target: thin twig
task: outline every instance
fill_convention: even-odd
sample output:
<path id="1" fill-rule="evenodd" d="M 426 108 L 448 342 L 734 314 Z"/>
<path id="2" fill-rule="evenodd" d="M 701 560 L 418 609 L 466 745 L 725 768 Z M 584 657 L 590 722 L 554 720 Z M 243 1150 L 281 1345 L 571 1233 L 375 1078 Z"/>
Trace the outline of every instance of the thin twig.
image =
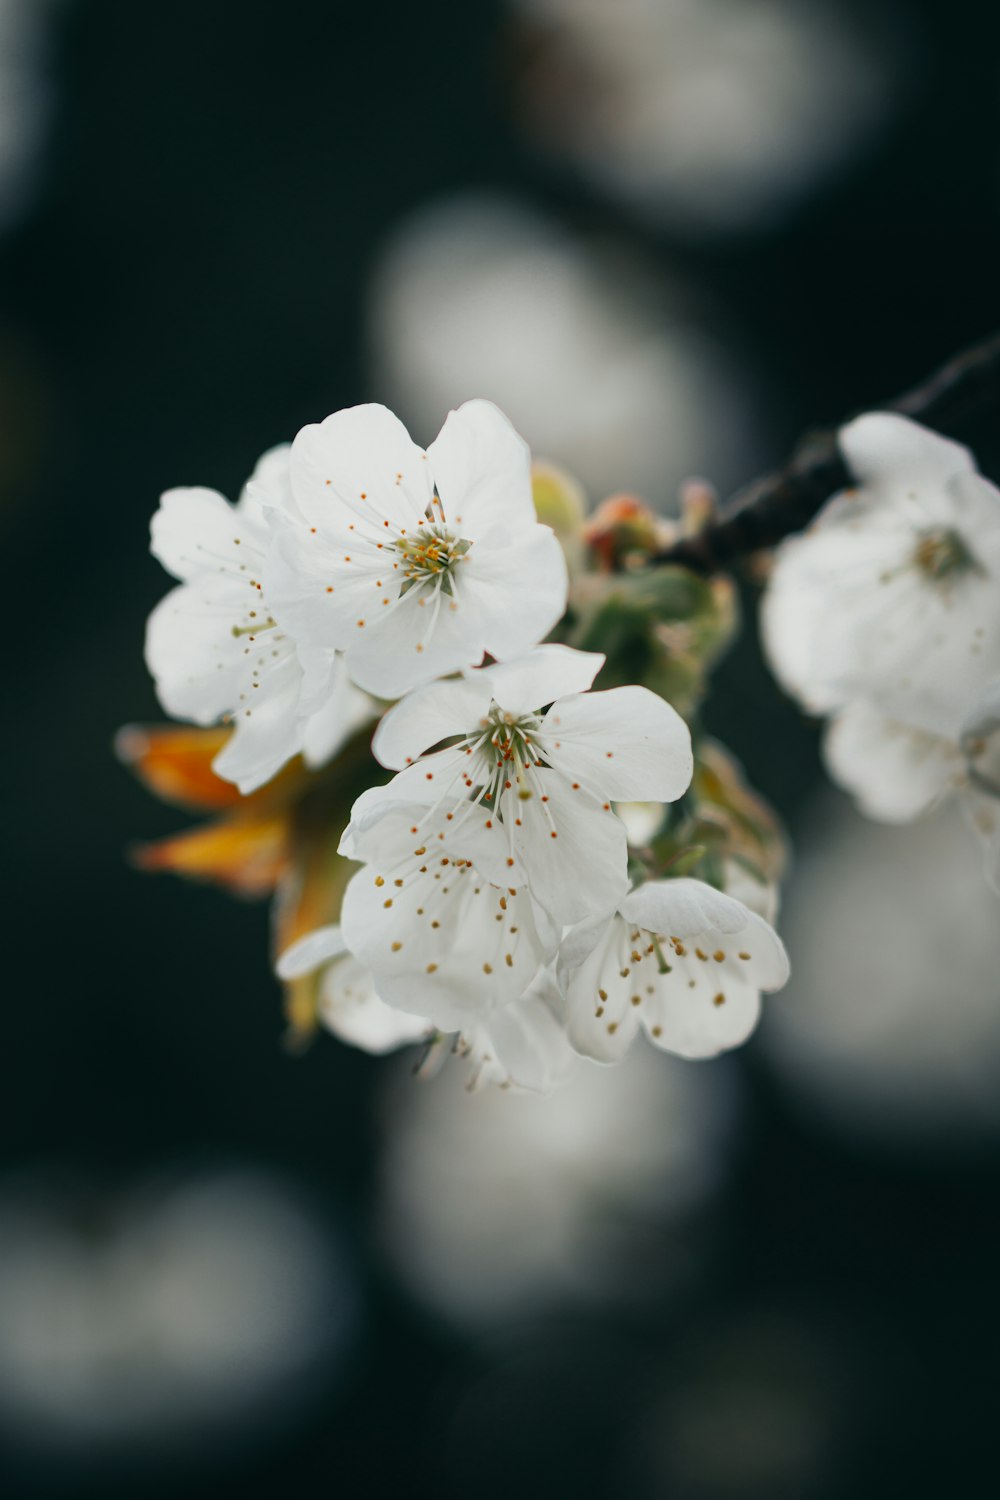
<path id="1" fill-rule="evenodd" d="M 837 445 L 837 428 L 808 433 L 798 442 L 786 466 L 743 487 L 722 508 L 716 520 L 695 536 L 681 539 L 652 557 L 652 563 L 682 563 L 701 572 L 712 572 L 802 529 L 831 495 L 852 482 Z M 921 421 L 926 426 L 946 429 L 966 421 L 986 407 L 995 406 L 1000 414 L 1000 334 L 996 334 L 954 357 L 914 389 L 874 409 L 894 411 Z"/>

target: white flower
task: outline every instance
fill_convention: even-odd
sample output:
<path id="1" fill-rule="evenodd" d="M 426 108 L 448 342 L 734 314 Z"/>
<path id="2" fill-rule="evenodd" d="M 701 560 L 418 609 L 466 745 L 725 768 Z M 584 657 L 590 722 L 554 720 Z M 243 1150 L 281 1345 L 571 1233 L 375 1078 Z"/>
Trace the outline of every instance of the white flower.
<path id="1" fill-rule="evenodd" d="M 461 818 L 437 811 L 435 791 L 425 782 L 425 798 L 404 800 L 379 788 L 358 800 L 340 852 L 365 863 L 346 887 L 340 921 L 347 949 L 374 973 L 378 995 L 390 1006 L 429 1019 L 442 1032 L 470 1031 L 495 1011 L 523 996 L 558 946 L 558 933 L 542 916 L 523 887 L 494 884 L 478 867 L 478 855 L 493 844 L 484 809 L 468 802 Z"/>
<path id="2" fill-rule="evenodd" d="M 276 962 L 275 971 L 279 979 L 286 981 L 322 970 L 319 992 L 319 1015 L 325 1026 L 343 1041 L 373 1054 L 382 1054 L 412 1043 L 429 1040 L 435 1029 L 426 1019 L 389 1007 L 377 996 L 371 971 L 347 951 L 339 926 L 326 926 L 308 933 L 284 951 Z"/>
<path id="3" fill-rule="evenodd" d="M 470 1089 L 489 1083 L 545 1092 L 566 1077 L 576 1060 L 558 1016 L 558 998 L 552 973 L 542 969 L 522 997 L 455 1035 L 441 1035 L 430 1020 L 388 1006 L 378 996 L 372 971 L 347 951 L 339 927 L 329 925 L 306 935 L 281 954 L 276 965 L 277 976 L 286 981 L 321 969 L 319 1013 L 325 1026 L 342 1040 L 373 1054 L 382 1054 L 413 1043 L 433 1043 L 431 1063 L 450 1051 L 471 1064 Z"/>
<path id="4" fill-rule="evenodd" d="M 578 1051 L 601 1062 L 619 1062 L 641 1027 L 656 1046 L 688 1058 L 707 1058 L 741 1044 L 755 1028 L 760 1008 L 760 992 L 780 989 L 788 978 L 788 961 L 781 941 L 767 922 L 736 900 L 694 879 L 651 881 L 628 894 L 613 917 L 588 920 L 563 939 L 557 968 L 565 990 L 569 1038 Z"/>
<path id="5" fill-rule="evenodd" d="M 426 453 L 413 443 L 402 424 L 386 408 L 372 404 L 344 410 L 302 430 L 292 444 L 290 478 L 295 506 L 282 514 L 270 564 L 271 604 L 282 625 L 312 647 L 345 650 L 351 679 L 374 694 L 391 699 L 442 674 L 479 663 L 486 651 L 499 659 L 519 655 L 546 635 L 565 610 L 568 577 L 562 551 L 551 529 L 538 524 L 532 499 L 529 450 L 502 414 L 487 401 L 471 401 L 450 414 L 439 436 Z"/>
<path id="6" fill-rule="evenodd" d="M 540 647 L 522 659 L 470 672 L 460 680 L 437 683 L 409 695 L 383 717 L 372 744 L 375 757 L 390 768 L 404 768 L 389 786 L 369 796 L 370 804 L 416 794 L 433 805 L 420 826 L 441 823 L 449 844 L 461 851 L 467 830 L 477 841 L 467 852 L 481 874 L 499 886 L 528 887 L 532 898 L 559 927 L 612 911 L 627 890 L 627 838 L 625 826 L 612 809 L 612 800 L 674 801 L 685 792 L 693 773 L 690 734 L 684 722 L 663 699 L 639 685 L 587 692 L 605 658 L 553 645 Z M 426 754 L 444 741 L 449 747 Z"/>
<path id="7" fill-rule="evenodd" d="M 773 669 L 784 686 L 813 712 L 826 713 L 851 707 L 862 699 L 888 719 L 954 741 L 964 714 L 1000 668 L 1000 492 L 977 473 L 969 452 L 903 417 L 871 413 L 849 424 L 839 433 L 842 453 L 860 485 L 833 498 L 807 533 L 782 544 L 762 610 L 763 638 Z"/>
<path id="8" fill-rule="evenodd" d="M 954 738 L 931 734 L 890 718 L 863 701 L 854 704 L 834 717 L 824 743 L 825 760 L 832 779 L 855 797 L 859 809 L 874 820 L 900 824 L 922 817 L 944 802 L 956 797 L 966 819 L 981 841 L 986 879 L 994 891 L 1000 895 L 1000 734 L 1000 692 L 994 683 L 961 725 Z"/>
<path id="9" fill-rule="evenodd" d="M 270 779 L 290 757 L 301 751 L 310 765 L 323 764 L 358 726 L 372 716 L 371 702 L 351 685 L 342 658 L 327 650 L 301 658 L 291 637 L 274 622 L 266 578 L 272 516 L 287 503 L 288 448 L 265 453 L 235 507 L 214 489 L 186 488 L 166 492 L 153 519 L 151 551 L 181 583 L 164 598 L 149 617 L 145 657 L 163 707 L 171 715 L 205 725 L 231 719 L 235 730 L 212 768 L 247 794 Z"/>

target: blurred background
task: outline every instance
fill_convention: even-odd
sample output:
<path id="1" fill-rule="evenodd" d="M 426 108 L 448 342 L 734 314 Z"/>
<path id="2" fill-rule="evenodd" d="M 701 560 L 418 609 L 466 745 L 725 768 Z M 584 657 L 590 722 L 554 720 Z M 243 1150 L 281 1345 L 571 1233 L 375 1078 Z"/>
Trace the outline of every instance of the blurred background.
<path id="1" fill-rule="evenodd" d="M 787 819 L 795 850 L 781 923 L 796 975 L 741 1054 L 694 1066 L 642 1052 L 617 1073 L 591 1068 L 552 1099 L 463 1094 L 460 1075 L 415 1082 L 410 1058 L 372 1059 L 324 1037 L 300 1059 L 283 1051 L 279 989 L 268 974 L 266 907 L 128 868 L 128 845 L 181 826 L 116 763 L 110 746 L 120 723 L 161 718 L 141 659 L 144 618 L 167 585 L 147 551 L 148 519 L 164 487 L 203 482 L 234 496 L 261 450 L 342 405 L 384 399 L 426 444 L 453 403 L 480 394 L 502 405 L 539 454 L 575 471 L 593 501 L 628 488 L 669 513 L 682 479 L 700 474 L 725 491 L 783 457 L 802 429 L 885 399 L 997 324 L 1000 253 L 1000 11 L 972 0 L 498 0 L 350 5 L 331 0 L 0 0 L 0 526 L 4 531 L 6 968 L 0 1138 L 0 1482 L 5 1496 L 573 1495 L 725 1500 L 947 1493 L 993 1480 L 1000 1320 L 1000 923 L 966 835 L 946 816 L 904 831 L 865 825 L 819 776 L 816 733 L 767 679 L 753 624 L 718 672 L 705 717 Z M 996 424 L 960 434 L 1000 476 Z"/>

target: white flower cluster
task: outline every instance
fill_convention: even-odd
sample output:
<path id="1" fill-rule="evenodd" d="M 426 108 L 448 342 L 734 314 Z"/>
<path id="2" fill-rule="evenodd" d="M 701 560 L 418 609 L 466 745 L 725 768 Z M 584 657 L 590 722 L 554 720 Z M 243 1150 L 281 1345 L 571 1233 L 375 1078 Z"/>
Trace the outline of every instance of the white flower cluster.
<path id="1" fill-rule="evenodd" d="M 743 1040 L 757 1020 L 760 991 L 780 987 L 788 971 L 783 947 L 770 926 L 738 901 L 692 879 L 655 880 L 630 891 L 627 829 L 612 804 L 619 801 L 673 802 L 688 789 L 693 767 L 689 731 L 666 701 L 640 685 L 590 692 L 604 657 L 541 642 L 566 611 L 568 573 L 558 540 L 535 516 L 528 448 L 496 407 L 476 400 L 453 412 L 426 453 L 384 407 L 367 405 L 336 413 L 263 458 L 234 509 L 216 492 L 192 488 L 166 493 L 153 523 L 153 551 L 181 581 L 150 617 L 146 656 L 166 710 L 202 724 L 231 721 L 235 729 L 214 767 L 246 793 L 264 784 L 296 753 L 318 765 L 389 699 L 371 745 L 375 759 L 395 776 L 357 799 L 339 852 L 360 865 L 347 887 L 339 926 L 312 931 L 281 956 L 277 970 L 284 979 L 321 969 L 325 1020 L 342 1037 L 375 1052 L 422 1039 L 472 1056 L 476 1077 L 544 1089 L 580 1054 L 617 1061 L 641 1027 L 657 1045 L 686 1056 L 710 1056 Z"/>
<path id="2" fill-rule="evenodd" d="M 831 777 L 852 793 L 867 815 L 888 822 L 909 822 L 950 796 L 957 796 L 983 841 L 988 881 L 1000 892 L 1000 636 L 1000 491 L 978 473 L 970 452 L 901 416 L 873 413 L 856 419 L 840 431 L 841 451 L 858 485 L 832 498 L 807 533 L 784 542 L 779 550 L 762 612 L 763 639 L 773 670 L 786 689 L 813 713 L 831 716 L 823 747 Z"/>

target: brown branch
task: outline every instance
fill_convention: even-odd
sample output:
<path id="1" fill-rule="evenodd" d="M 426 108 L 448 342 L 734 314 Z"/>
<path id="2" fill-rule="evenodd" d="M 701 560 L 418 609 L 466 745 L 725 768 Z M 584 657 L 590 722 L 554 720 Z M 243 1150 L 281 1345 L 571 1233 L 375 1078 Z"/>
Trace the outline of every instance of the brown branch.
<path id="1" fill-rule="evenodd" d="M 850 484 L 851 477 L 839 452 L 836 428 L 806 434 L 797 444 L 786 466 L 743 487 L 723 506 L 717 518 L 695 536 L 683 538 L 650 558 L 652 563 L 681 563 L 703 573 L 718 570 L 761 548 L 769 547 L 806 526 L 830 495 Z M 996 334 L 948 361 L 919 386 L 881 406 L 865 408 L 898 412 L 935 428 L 949 428 L 994 405 L 1000 412 L 1000 334 Z"/>

